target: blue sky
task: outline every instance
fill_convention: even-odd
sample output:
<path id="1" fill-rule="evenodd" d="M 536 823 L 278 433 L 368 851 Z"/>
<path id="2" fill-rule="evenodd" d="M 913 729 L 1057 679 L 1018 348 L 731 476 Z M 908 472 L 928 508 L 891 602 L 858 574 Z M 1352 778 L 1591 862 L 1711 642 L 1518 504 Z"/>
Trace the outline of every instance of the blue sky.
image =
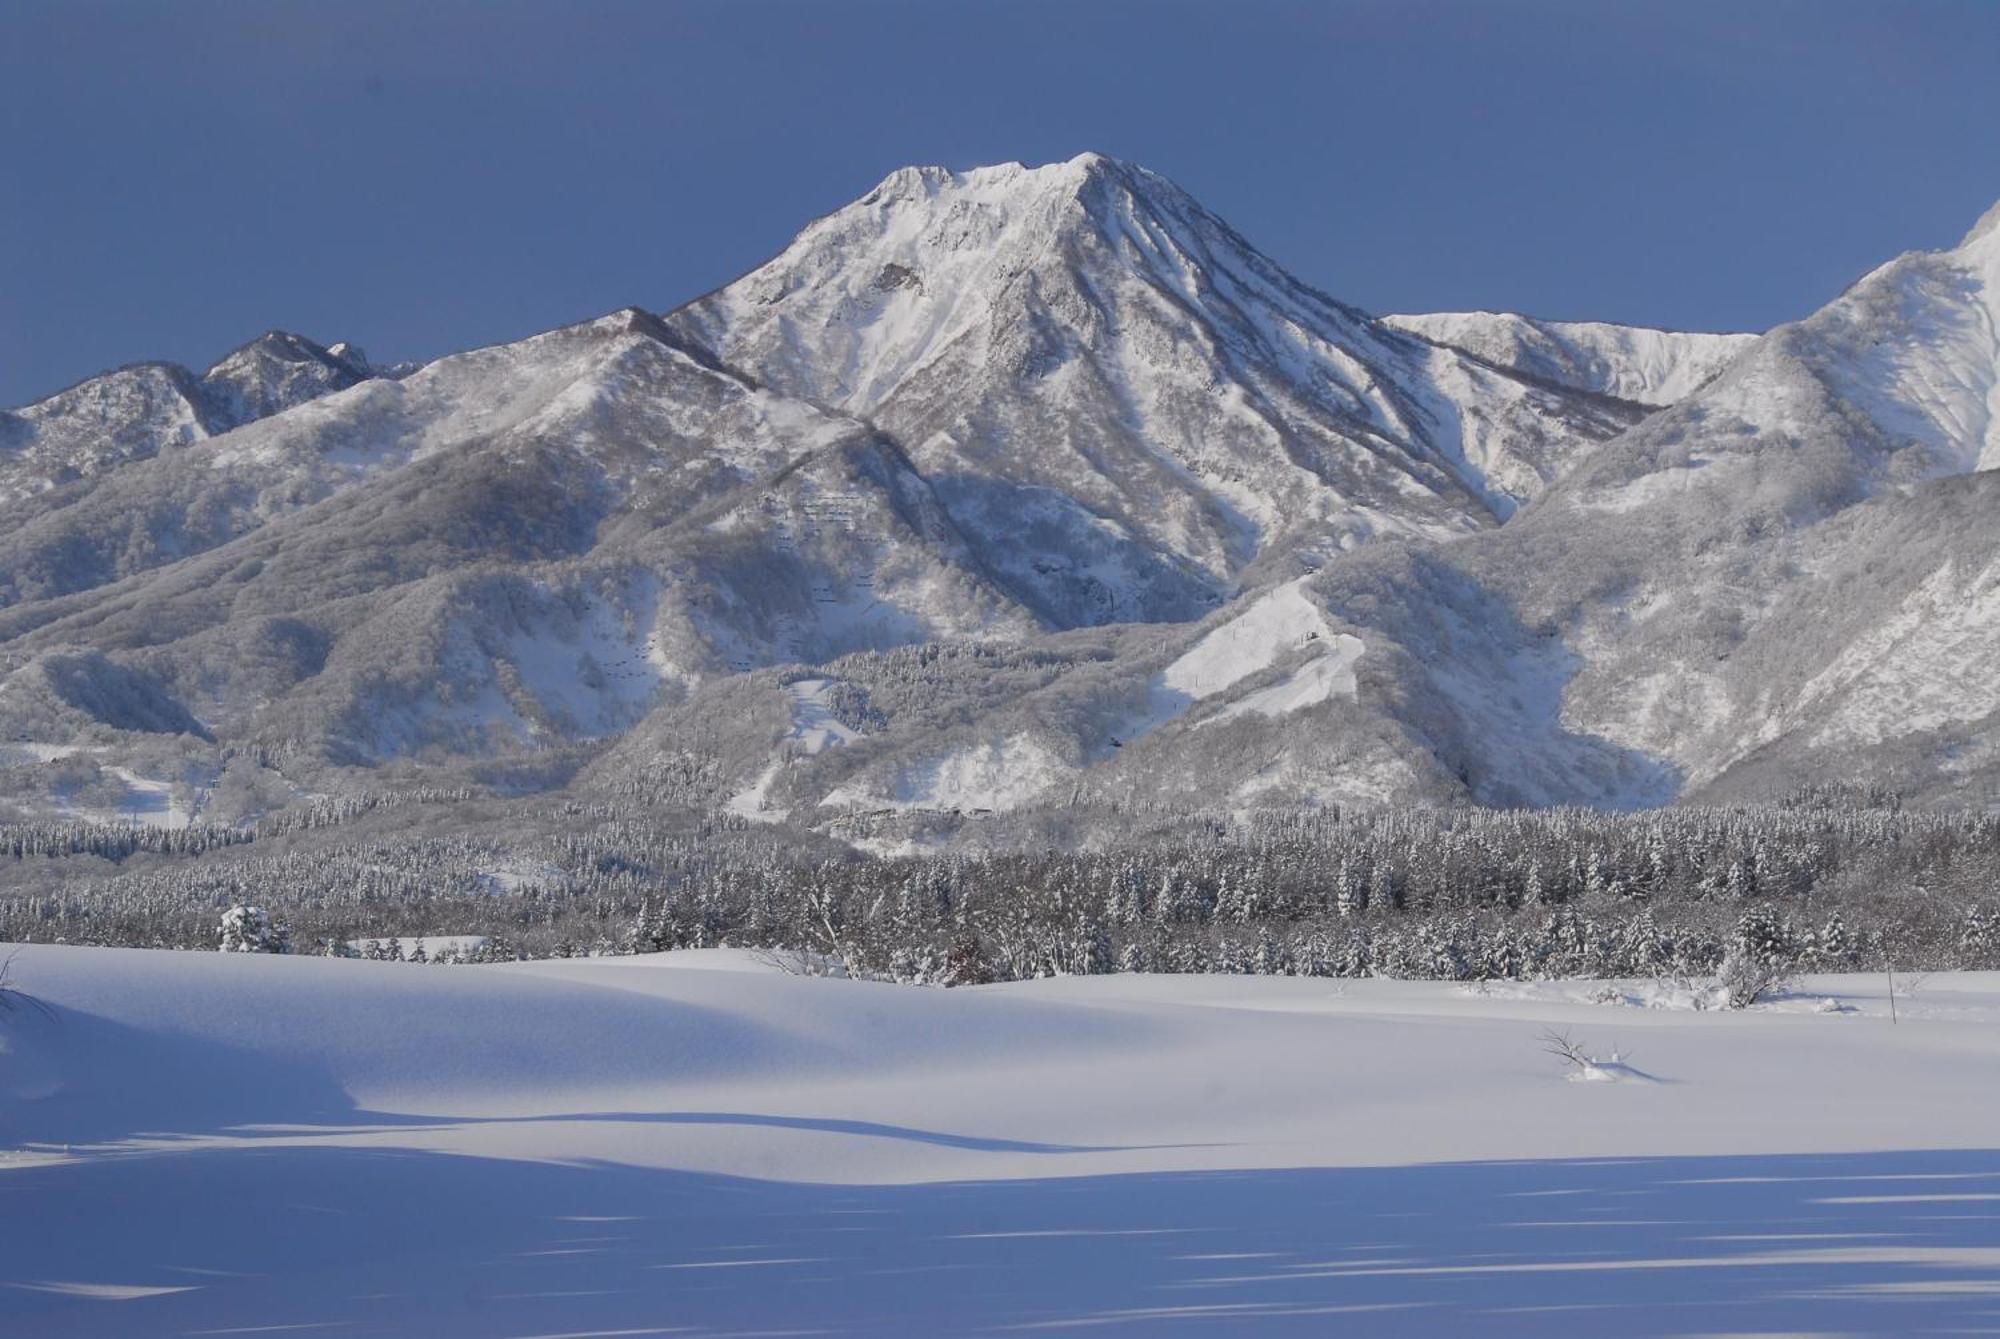
<path id="1" fill-rule="evenodd" d="M 1095 148 L 1171 175 L 1302 278 L 1374 311 L 1491 307 L 1691 328 L 1758 328 L 1803 314 L 1897 250 L 1952 243 L 2000 192 L 2000 3 L 1456 3 L 1112 2 L 542 4 L 46 3 L 0 2 L 0 403 L 18 403 L 119 362 L 162 356 L 199 366 L 269 326 L 361 342 L 378 358 L 419 357 L 518 336 L 631 303 L 667 309 L 762 261 L 802 226 L 905 163 L 1041 162 Z"/>

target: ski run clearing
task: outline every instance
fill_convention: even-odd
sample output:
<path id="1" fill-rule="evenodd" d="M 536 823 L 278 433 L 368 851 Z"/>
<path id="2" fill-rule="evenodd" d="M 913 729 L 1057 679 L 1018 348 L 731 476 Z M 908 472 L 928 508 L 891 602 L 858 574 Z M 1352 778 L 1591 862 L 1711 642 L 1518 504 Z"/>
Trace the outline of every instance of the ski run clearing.
<path id="1" fill-rule="evenodd" d="M 1893 1024 L 1882 977 L 1822 977 L 1749 1012 L 1694 1012 L 1650 985 L 1492 985 L 1208 976 L 1081 977 L 947 991 L 784 974 L 756 955 L 723 950 L 498 966 L 430 966 L 321 959 L 24 946 L 12 958 L 0 1031 L 0 1334 L 37 1337 L 268 1334 L 475 1336 L 1129 1334 L 1631 1335 L 1991 1333 L 2000 1322 L 2000 974 L 1939 974 L 1904 986 Z M 1582 1082 L 1544 1047 L 1562 1033 L 1592 1062 Z"/>

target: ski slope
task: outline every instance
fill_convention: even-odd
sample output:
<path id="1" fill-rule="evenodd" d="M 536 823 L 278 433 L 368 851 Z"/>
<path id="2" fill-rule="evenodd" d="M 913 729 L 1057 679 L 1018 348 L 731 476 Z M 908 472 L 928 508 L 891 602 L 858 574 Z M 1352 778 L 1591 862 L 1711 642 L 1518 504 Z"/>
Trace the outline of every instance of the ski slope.
<path id="1" fill-rule="evenodd" d="M 1098 976 L 946 992 L 786 974 L 732 950 L 486 968 L 28 946 L 13 959 L 8 983 L 34 996 L 0 1020 L 0 1334 L 45 1336 L 291 1333 L 502 1336 L 1014 1333 L 1635 1335 L 1976 1332 L 2000 1321 L 2000 1154 L 1992 1114 L 2000 1086 L 2000 974 L 1930 977 L 1889 1016 L 1879 977 L 1815 977 L 1798 996 L 1736 1015 L 1593 1002 L 1588 983 L 1503 986 L 1235 977 Z M 1569 1082 L 1538 1039 L 1554 1026 L 1608 1061 L 1598 1082 Z"/>

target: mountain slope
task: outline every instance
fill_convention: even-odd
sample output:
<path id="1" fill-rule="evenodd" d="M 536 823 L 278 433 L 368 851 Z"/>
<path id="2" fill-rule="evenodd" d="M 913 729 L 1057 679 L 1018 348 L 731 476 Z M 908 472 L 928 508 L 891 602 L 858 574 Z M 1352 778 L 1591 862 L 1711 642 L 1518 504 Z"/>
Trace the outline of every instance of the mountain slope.
<path id="1" fill-rule="evenodd" d="M 1014 680 L 1012 694 L 981 706 L 972 729 L 952 725 L 951 703 L 979 699 L 971 682 L 913 699 L 892 662 L 861 658 L 828 667 L 863 728 L 834 748 L 795 758 L 761 793 L 786 810 L 890 846 L 913 833 L 951 830 L 950 810 L 1322 802 L 1649 805 L 1690 797 L 1763 796 L 1830 775 L 1881 783 L 1920 797 L 1982 795 L 2000 776 L 2000 697 L 1982 668 L 2000 653 L 2000 472 L 1996 472 L 1994 389 L 2000 370 L 2000 232 L 1989 217 L 1959 248 L 1891 261 L 1813 316 L 1755 342 L 1698 392 L 1602 446 L 1505 527 L 1444 545 L 1375 545 L 1327 563 L 1319 573 L 1240 600 L 1193 629 L 1047 645 L 1049 656 L 963 676 Z"/>
<path id="2" fill-rule="evenodd" d="M 2000 342 L 2000 212 L 1952 249 L 1893 260 L 1811 317 L 1752 340 L 1447 316 L 1399 330 L 1296 283 L 1178 189 L 1145 171 L 1089 156 L 1043 169 L 907 170 L 808 230 L 773 263 L 665 318 L 634 310 L 340 387 L 366 360 L 270 337 L 196 378 L 164 368 L 126 369 L 8 420 L 13 461 L 71 469 L 11 498 L 0 538 L 0 784 L 82 813 L 94 773 L 208 793 L 248 768 L 241 813 L 297 794 L 441 778 L 505 789 L 649 789 L 741 819 L 809 824 L 878 849 L 947 832 L 980 811 L 1016 814 L 991 830 L 1085 837 L 1065 815 L 1270 804 L 1644 805 L 1781 788 L 1833 770 L 1931 796 L 1975 792 L 2000 775 L 2000 695 L 1982 669 L 2000 650 Z"/>
<path id="3" fill-rule="evenodd" d="M 1699 389 L 1759 338 L 1752 333 L 1713 334 L 1670 331 L 1597 322 L 1547 321 L 1511 313 L 1465 312 L 1385 316 L 1382 323 L 1470 354 L 1494 365 L 1560 385 L 1654 407 L 1671 405 Z"/>
<path id="4" fill-rule="evenodd" d="M 930 638 L 1032 634 L 1037 623 L 991 587 L 924 482 L 868 425 L 772 394 L 686 345 L 652 318 L 628 311 L 516 346 L 447 359 L 399 383 L 372 383 L 121 473 L 89 509 L 193 499 L 188 515 L 233 527 L 202 552 L 101 586 L 0 611 L 11 670 L 0 683 L 0 737 L 62 743 L 137 734 L 189 736 L 180 765 L 212 769 L 245 745 L 288 759 L 287 776 L 408 759 L 432 763 L 570 746 L 617 733 L 706 676 Z M 219 496 L 218 476 L 240 491 Z"/>
<path id="5" fill-rule="evenodd" d="M 1433 559 L 1519 625 L 1509 659 L 1521 664 L 1552 644 L 1564 649 L 1560 710 L 1541 735 L 1568 754 L 1608 746 L 1654 762 L 1678 796 L 1756 793 L 1835 773 L 1939 796 L 1982 786 L 1995 765 L 1989 738 L 1999 700 L 1970 668 L 2000 645 L 1989 589 L 2000 558 L 2000 529 L 1990 522 L 1996 479 L 1995 385 L 2000 379 L 2000 235 L 1990 215 L 1957 249 L 1906 255 L 1878 269 L 1809 319 L 1773 330 L 1699 392 L 1604 446 L 1502 532 L 1436 551 Z M 1428 598 L 1375 599 L 1384 557 L 1359 554 L 1315 591 L 1368 638 L 1416 648 L 1440 629 L 1437 605 Z M 1420 738 L 1476 778 L 1482 766 L 1507 776 L 1506 760 L 1425 729 Z M 1547 798 L 1614 804 L 1624 796 L 1601 784 L 1578 784 Z M 1447 690 L 1462 665 L 1428 659 L 1422 679 Z M 1496 785 L 1473 782 L 1473 798 L 1502 798 Z"/>
<path id="6" fill-rule="evenodd" d="M 126 464 L 152 458 L 164 450 L 189 445 L 354 384 L 374 374 L 365 361 L 334 353 L 300 336 L 273 331 L 232 352 L 199 377 L 172 363 L 146 363 L 93 377 L 26 407 L 0 413 L 0 501 L 15 507 L 27 498 L 75 481 L 96 479 Z"/>
<path id="7" fill-rule="evenodd" d="M 40 758 L 83 738 L 94 748 L 180 749 L 183 768 L 218 768 L 245 746 L 323 781 L 329 766 L 434 765 L 589 749 L 730 674 L 935 642 L 1032 643 L 1049 629 L 1190 618 L 1374 537 L 1453 535 L 1490 526 L 1559 464 L 1635 416 L 1632 407 L 1539 385 L 1393 331 L 1294 282 L 1178 189 L 1144 171 L 1089 156 L 1051 169 L 910 170 L 806 234 L 779 262 L 663 321 L 636 310 L 381 377 L 353 350 L 267 335 L 198 377 L 160 368 L 155 403 L 112 379 L 93 390 L 126 417 L 79 402 L 28 415 L 70 432 L 77 451 L 112 447 L 102 469 L 15 500 L 0 542 L 0 726 Z M 753 312 L 771 285 L 790 297 L 768 321 Z"/>

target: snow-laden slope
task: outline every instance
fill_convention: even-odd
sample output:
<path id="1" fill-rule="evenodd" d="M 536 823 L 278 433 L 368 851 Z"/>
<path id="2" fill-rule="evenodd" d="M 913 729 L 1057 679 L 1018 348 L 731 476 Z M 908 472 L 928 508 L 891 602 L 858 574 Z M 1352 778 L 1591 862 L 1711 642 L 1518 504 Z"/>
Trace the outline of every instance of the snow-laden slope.
<path id="1" fill-rule="evenodd" d="M 0 413 L 0 503 L 12 503 L 62 485 L 97 478 L 127 464 L 216 435 L 352 385 L 374 374 L 365 361 L 353 361 L 298 335 L 273 330 L 232 352 L 199 377 L 172 363 L 139 364 L 94 377 L 20 409 Z"/>
<path id="2" fill-rule="evenodd" d="M 718 675 L 932 641 L 1023 640 L 1077 625 L 1195 618 L 1373 537 L 1458 535 L 1490 524 L 1578 450 L 1630 419 L 1630 409 L 1546 387 L 1386 328 L 1292 280 L 1178 188 L 1143 170 L 1090 155 L 1042 169 L 909 170 L 808 231 L 772 265 L 664 320 L 634 310 L 378 377 L 358 353 L 273 333 L 196 377 L 155 369 L 157 398 L 109 378 L 57 415 L 83 447 L 117 447 L 93 476 L 16 500 L 0 539 L 0 724 L 30 742 L 177 737 L 187 771 L 213 771 L 239 743 L 353 767 L 596 745 Z M 879 799 L 918 807 L 1027 802 L 1077 751 L 1030 735 L 898 759 Z M 1263 694 L 1242 714 L 1275 719 L 1352 691 L 1338 656 Z M 48 445 L 19 418 L 9 428 L 17 461 Z M 731 764 L 752 733 L 717 741 Z"/>
<path id="3" fill-rule="evenodd" d="M 9 503 L 69 480 L 89 478 L 170 447 L 185 445 L 209 436 L 192 378 L 180 368 L 150 364 L 118 370 L 86 381 L 26 407 L 0 415 L 0 500 Z"/>
<path id="4" fill-rule="evenodd" d="M 667 319 L 778 389 L 866 416 L 898 438 L 991 565 L 1060 625 L 1191 617 L 1240 586 L 1251 568 L 1298 549 L 1326 555 L 1383 536 L 1451 537 L 1494 524 L 1595 442 L 1633 420 L 1631 408 L 1526 379 L 1391 330 L 1294 280 L 1178 187 L 1147 170 L 1088 154 L 1050 166 L 899 170 L 861 200 L 815 223 L 775 260 Z"/>
<path id="5" fill-rule="evenodd" d="M 1814 334 L 1825 346 L 1818 361 L 1832 369 L 1832 392 L 1870 416 L 1891 440 L 1913 439 L 1932 457 L 1939 474 L 2000 467 L 2000 206 L 1995 206 L 1952 252 L 1909 255 L 1882 267 L 1816 320 Z"/>
<path id="6" fill-rule="evenodd" d="M 357 766 L 562 748 L 619 735 L 677 693 L 712 676 L 934 639 L 1030 635 L 1038 622 L 987 579 L 924 479 L 865 423 L 786 398 L 721 365 L 651 318 L 631 311 L 509 346 L 444 359 L 400 380 L 373 380 L 119 473 L 82 501 L 0 537 L 0 575 L 38 594 L 133 572 L 130 586 L 24 602 L 0 615 L 9 650 L 0 709 L 12 734 L 52 742 L 103 729 L 197 735 L 185 747 L 205 762 L 228 742 L 256 738 L 296 754 Z"/>
<path id="7" fill-rule="evenodd" d="M 1199 701 L 1216 695 L 1249 675 L 1266 668 L 1287 650 L 1317 641 L 1323 636 L 1334 637 L 1339 644 L 1333 658 L 1349 665 L 1359 650 L 1351 637 L 1343 640 L 1327 626 L 1324 612 L 1300 591 L 1304 579 L 1277 589 L 1250 602 L 1241 613 L 1209 632 L 1161 673 L 1157 687 L 1165 695 L 1183 702 Z"/>
<path id="8" fill-rule="evenodd" d="M 1320 575 L 1239 600 L 1171 668 L 1126 656 L 1113 691 L 1102 673 L 1068 675 L 1026 702 L 1060 766 L 1035 758 L 1036 799 L 1135 803 L 1451 802 L 1639 806 L 1701 793 L 1765 797 L 1826 774 L 1861 778 L 1931 797 L 1980 792 L 2000 770 L 1992 738 L 2000 708 L 1975 668 L 2000 652 L 1990 574 L 2000 570 L 2000 530 L 1990 522 L 2000 474 L 1989 469 L 2000 353 L 1993 340 L 1999 231 L 1989 219 L 1954 250 L 1910 255 L 1879 269 L 1812 317 L 1758 339 L 1692 395 L 1603 446 L 1504 529 L 1437 547 L 1373 546 L 1328 563 Z M 1301 654 L 1312 630 L 1330 648 L 1363 647 L 1352 661 Z M 1299 662 L 1271 670 L 1278 632 L 1297 639 Z M 1266 725 L 1250 703 L 1294 708 Z"/>
<path id="9" fill-rule="evenodd" d="M 917 756 L 896 762 L 869 782 L 848 782 L 827 793 L 820 803 L 833 808 L 943 811 L 978 814 L 1009 811 L 1047 797 L 1052 787 L 1069 775 L 1072 770 L 1043 742 L 1024 732 L 986 741 L 957 745 L 941 753 L 920 748 Z"/>
<path id="10" fill-rule="evenodd" d="M 289 332 L 271 331 L 231 353 L 204 372 L 200 388 L 221 431 L 261 419 L 373 377 L 374 371 L 352 346 L 340 345 L 341 353 Z"/>
<path id="11" fill-rule="evenodd" d="M 1879 978 L 1814 978 L 1807 994 L 1741 1015 L 1591 1005 L 1589 982 L 1468 990 L 1446 984 L 1219 977 L 1075 978 L 950 992 L 788 976 L 729 952 L 481 968 L 30 947 L 14 958 L 9 983 L 36 996 L 0 1023 L 0 1179 L 11 1207 L 0 1233 L 0 1329 L 50 1338 L 298 1330 L 438 1336 L 812 1331 L 862 1335 L 1064 1330 L 1296 1335 L 1365 1319 L 1370 1334 L 1922 1333 L 1982 1329 L 2000 1245 L 1987 1205 L 2000 1164 L 1989 1137 L 2000 985 L 1992 976 L 1932 977 L 1890 1027 Z M 1537 1039 L 1550 1026 L 1572 1031 L 1618 1081 L 1568 1083 Z"/>
<path id="12" fill-rule="evenodd" d="M 795 756 L 810 757 L 860 738 L 860 732 L 841 720 L 836 700 L 842 685 L 834 679 L 816 677 L 789 682 L 782 689 L 787 708 L 787 723 L 779 743 L 779 759 L 768 766 L 752 785 L 730 796 L 722 806 L 730 812 L 757 821 L 778 821 L 785 817 L 785 811 L 771 809 L 767 795 L 781 768 Z"/>
<path id="13" fill-rule="evenodd" d="M 1700 794 L 1765 795 L 1833 774 L 1934 797 L 1979 792 L 2000 764 L 1989 742 L 1997 704 L 1969 668 L 2000 650 L 1985 574 L 2000 563 L 1994 464 L 2000 238 L 1989 217 L 1955 249 L 1909 254 L 1877 269 L 1808 319 L 1778 328 L 1741 353 L 1699 391 L 1604 445 L 1503 531 L 1432 551 L 1429 581 L 1402 582 L 1397 554 L 1361 554 L 1328 568 L 1318 592 L 1389 665 L 1406 655 L 1397 696 L 1380 701 L 1361 738 L 1400 728 L 1425 755 L 1445 759 L 1476 799 L 1503 800 L 1517 791 L 1524 757 L 1561 762 L 1525 794 L 1599 804 Z M 1526 729 L 1504 731 L 1508 695 L 1486 665 L 1536 665 L 1543 706 L 1516 717 Z M 1431 687 L 1450 717 L 1423 710 Z"/>
<path id="14" fill-rule="evenodd" d="M 308 770 L 395 765 L 517 785 L 631 786 L 673 760 L 700 755 L 691 803 L 835 826 L 865 810 L 995 810 L 1066 804 L 1660 803 L 1719 787 L 1787 788 L 1809 769 L 1865 773 L 1926 794 L 1964 793 L 2000 771 L 1995 696 L 1964 680 L 2000 649 L 1987 591 L 2000 549 L 1987 504 L 2000 476 L 2000 229 L 1989 216 L 1959 247 L 1887 264 L 1811 317 L 1754 340 L 1440 316 L 1420 339 L 1295 282 L 1178 187 L 1093 154 L 1043 168 L 909 169 L 813 226 L 771 264 L 665 318 L 634 310 L 321 394 L 330 363 L 361 370 L 358 357 L 269 336 L 210 370 L 243 412 L 314 397 L 212 437 L 189 377 L 137 368 L 81 389 L 51 422 L 133 422 L 176 446 L 127 457 L 115 433 L 102 468 L 10 498 L 0 545 L 0 738 L 105 749 L 101 765 L 168 786 L 252 750 Z M 859 738 L 810 750 L 785 683 L 835 678 L 883 701 Z M 40 459 L 19 414 L 3 427 L 13 463 Z M 59 812 L 55 775 L 29 812 Z M 1520 346 L 1466 351 L 1480 331 Z"/>
<path id="15" fill-rule="evenodd" d="M 1512 313 L 1462 312 L 1384 316 L 1383 323 L 1476 356 L 1487 362 L 1557 384 L 1651 406 L 1670 405 L 1697 391 L 1759 337 L 1755 334 L 1678 332 L 1600 322 L 1548 321 Z"/>
<path id="16" fill-rule="evenodd" d="M 834 811 L 914 810 L 975 815 L 1011 811 L 1076 795 L 1114 761 L 1154 776 L 1156 798 L 1183 784 L 1201 785 L 1210 801 L 1222 797 L 1225 773 L 1183 768 L 1155 753 L 1136 758 L 1133 746 L 1160 733 L 1209 732 L 1218 740 L 1231 735 L 1231 722 L 1289 725 L 1306 741 L 1312 736 L 1301 715 L 1356 699 L 1365 643 L 1337 626 L 1307 592 L 1309 579 L 1301 578 L 1242 599 L 1197 627 L 1122 643 L 1117 654 L 1093 654 L 1082 646 L 1038 662 L 1043 672 L 1016 690 L 997 689 L 965 729 L 966 713 L 894 712 L 879 716 L 861 763 L 844 754 L 794 772 L 793 791 Z M 893 657 L 856 659 L 842 666 L 864 702 L 868 683 L 895 694 Z"/>

